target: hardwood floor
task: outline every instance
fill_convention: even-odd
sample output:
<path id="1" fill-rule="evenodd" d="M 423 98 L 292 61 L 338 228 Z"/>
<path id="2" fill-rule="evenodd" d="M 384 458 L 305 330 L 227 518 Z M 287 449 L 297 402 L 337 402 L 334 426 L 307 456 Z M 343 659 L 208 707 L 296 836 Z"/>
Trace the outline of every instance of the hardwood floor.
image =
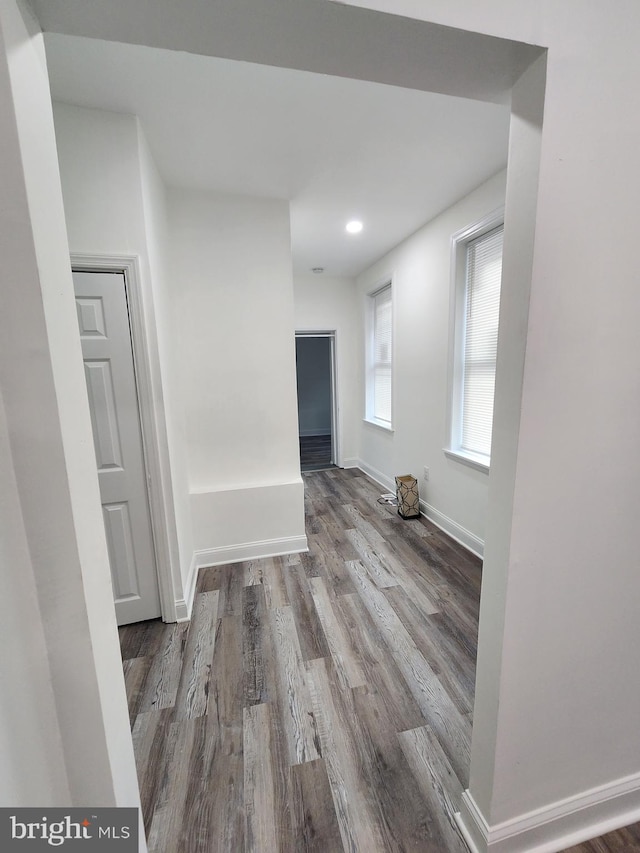
<path id="1" fill-rule="evenodd" d="M 638 853 L 640 850 L 640 822 L 610 833 L 606 835 L 588 842 L 566 849 L 563 853 Z"/>
<path id="2" fill-rule="evenodd" d="M 299 439 L 301 466 L 301 471 L 309 471 L 327 467 L 331 467 L 332 441 L 330 435 L 323 435 L 319 436 L 300 436 Z"/>
<path id="3" fill-rule="evenodd" d="M 190 624 L 141 623 L 121 629 L 120 636 L 143 809 L 150 853 L 248 853 L 425 851 L 467 852 L 452 817 L 468 775 L 481 563 L 424 519 L 403 521 L 393 507 L 376 503 L 382 489 L 357 470 L 332 469 L 304 474 L 309 553 L 202 569 L 200 575 Z M 572 853 L 598 853 L 639 848 L 582 846 Z"/>

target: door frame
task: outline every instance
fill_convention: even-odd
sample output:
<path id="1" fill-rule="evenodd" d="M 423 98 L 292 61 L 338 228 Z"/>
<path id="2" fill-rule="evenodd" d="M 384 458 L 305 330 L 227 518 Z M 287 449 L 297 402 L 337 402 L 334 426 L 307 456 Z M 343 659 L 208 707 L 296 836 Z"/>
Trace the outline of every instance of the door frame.
<path id="1" fill-rule="evenodd" d="M 146 330 L 156 330 L 152 298 L 149 287 L 144 293 L 139 256 L 88 254 L 71 253 L 72 271 L 118 273 L 123 275 L 128 309 L 139 416 L 142 437 L 143 457 L 154 554 L 162 618 L 164 622 L 182 621 L 187 615 L 178 612 L 175 589 L 182 587 L 171 478 L 163 475 L 163 470 L 170 472 L 166 425 L 163 401 L 154 389 L 153 377 L 160 375 L 160 362 L 156 335 Z"/>
<path id="2" fill-rule="evenodd" d="M 313 337 L 330 339 L 330 372 L 331 394 L 331 462 L 338 467 L 343 467 L 341 455 L 341 439 L 339 431 L 339 419 L 337 360 L 337 330 L 295 330 L 295 338 L 306 338 Z"/>

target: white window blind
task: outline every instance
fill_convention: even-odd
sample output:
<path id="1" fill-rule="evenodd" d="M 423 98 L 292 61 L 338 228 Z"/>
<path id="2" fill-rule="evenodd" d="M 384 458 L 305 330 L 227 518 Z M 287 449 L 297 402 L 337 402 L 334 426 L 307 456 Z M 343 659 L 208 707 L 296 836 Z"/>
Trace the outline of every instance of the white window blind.
<path id="1" fill-rule="evenodd" d="M 467 271 L 462 396 L 461 450 L 490 457 L 492 429 L 502 261 L 503 227 L 501 226 L 468 243 L 467 249 Z"/>
<path id="2" fill-rule="evenodd" d="M 392 378 L 392 298 L 391 285 L 388 285 L 373 295 L 373 355 L 372 363 L 373 381 L 373 418 L 391 425 Z"/>

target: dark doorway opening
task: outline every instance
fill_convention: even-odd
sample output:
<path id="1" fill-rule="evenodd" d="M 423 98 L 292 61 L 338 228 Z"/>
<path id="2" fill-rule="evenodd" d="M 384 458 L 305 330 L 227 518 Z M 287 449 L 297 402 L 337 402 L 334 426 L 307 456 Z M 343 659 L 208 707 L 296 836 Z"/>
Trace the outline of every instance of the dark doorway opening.
<path id="1" fill-rule="evenodd" d="M 296 358 L 298 405 L 298 415 L 301 470 L 306 471 L 334 466 L 335 456 L 334 415 L 333 336 L 329 333 L 296 333 Z"/>

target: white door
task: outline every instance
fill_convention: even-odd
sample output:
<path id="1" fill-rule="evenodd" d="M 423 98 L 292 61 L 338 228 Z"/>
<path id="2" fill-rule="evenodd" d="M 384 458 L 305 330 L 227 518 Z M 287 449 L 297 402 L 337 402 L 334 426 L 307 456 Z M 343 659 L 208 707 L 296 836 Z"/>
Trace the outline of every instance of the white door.
<path id="1" fill-rule="evenodd" d="M 124 274 L 105 272 L 73 272 L 73 278 L 84 365 L 90 408 L 103 514 L 110 561 L 117 620 L 119 625 L 159 617 L 161 612 L 148 498 Z"/>

